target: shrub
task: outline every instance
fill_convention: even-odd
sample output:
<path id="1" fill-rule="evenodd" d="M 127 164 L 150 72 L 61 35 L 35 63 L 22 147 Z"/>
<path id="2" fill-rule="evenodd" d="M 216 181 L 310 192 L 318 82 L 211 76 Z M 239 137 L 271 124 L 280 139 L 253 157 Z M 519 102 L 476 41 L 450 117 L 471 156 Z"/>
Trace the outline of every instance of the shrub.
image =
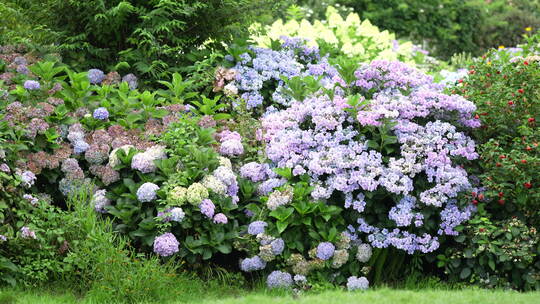
<path id="1" fill-rule="evenodd" d="M 316 20 L 312 23 L 305 19 L 299 21 L 292 19 L 283 21 L 279 19 L 271 25 L 263 28 L 264 33 L 251 38 L 261 47 L 271 47 L 271 40 L 277 40 L 284 36 L 297 37 L 306 39 L 309 46 L 318 46 L 322 55 L 328 55 L 331 62 L 336 62 L 342 56 L 353 58 L 359 62 L 368 62 L 374 60 L 398 60 L 412 64 L 425 62 L 425 52 L 408 41 L 397 41 L 395 35 L 385 31 L 381 31 L 368 20 L 361 21 L 357 14 L 351 12 L 344 20 L 335 7 L 329 6 L 326 10 L 326 15 L 323 21 Z"/>
<path id="2" fill-rule="evenodd" d="M 417 70 L 396 62 L 376 61 L 351 71 L 341 67 L 343 84 L 339 90 L 305 96 L 300 93 L 305 88 L 289 86 L 291 95 L 304 98 L 294 99 L 282 110 L 269 109 L 261 119 L 265 159 L 262 163 L 247 163 L 240 169 L 241 176 L 249 181 L 240 182 L 244 201 L 255 201 L 248 205 L 252 219 L 247 234 L 237 246 L 248 253 L 248 259 L 241 261 L 241 268 L 245 271 L 276 268 L 299 275 L 308 275 L 311 280 L 330 280 L 336 283 L 344 283 L 348 276 L 362 272 L 369 273 L 370 266 L 377 269 L 370 274 L 379 280 L 390 247 L 410 253 L 435 251 L 446 235 L 456 235 L 455 227 L 470 217 L 474 207 L 469 203 L 462 204 L 457 201 L 460 196 L 473 190 L 465 172 L 460 166 L 477 157 L 472 140 L 460 131 L 479 125 L 472 116 L 475 105 L 456 95 L 444 95 L 441 87 L 432 83 L 432 79 Z M 401 263 L 396 258 L 392 260 L 394 268 Z"/>
<path id="3" fill-rule="evenodd" d="M 241 35 L 253 19 L 262 16 L 265 20 L 270 10 L 281 6 L 280 2 L 262 0 L 196 1 L 181 2 L 168 0 L 142 1 L 64 1 L 48 0 L 36 7 L 31 1 L 18 4 L 20 12 L 37 27 L 47 29 L 55 33 L 54 38 L 34 42 L 46 45 L 54 43 L 63 54 L 67 62 L 79 69 L 87 69 L 95 67 L 109 69 L 119 62 L 127 62 L 132 70 L 146 79 L 159 79 L 168 78 L 173 72 L 178 71 L 176 67 L 190 61 L 188 54 L 197 48 L 222 48 L 222 42 L 231 41 L 233 36 Z"/>

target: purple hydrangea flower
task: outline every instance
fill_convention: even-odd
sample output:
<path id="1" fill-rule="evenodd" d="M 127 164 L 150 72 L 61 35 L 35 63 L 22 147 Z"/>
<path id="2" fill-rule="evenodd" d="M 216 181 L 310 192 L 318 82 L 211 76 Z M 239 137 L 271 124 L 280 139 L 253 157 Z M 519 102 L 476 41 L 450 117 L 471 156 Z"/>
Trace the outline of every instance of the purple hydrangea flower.
<path id="1" fill-rule="evenodd" d="M 30 227 L 24 226 L 20 229 L 21 235 L 22 237 L 26 239 L 36 239 L 37 237 L 34 231 L 29 228 Z"/>
<path id="2" fill-rule="evenodd" d="M 369 282 L 366 277 L 361 277 L 359 278 L 355 276 L 352 276 L 348 278 L 347 283 L 347 288 L 349 291 L 360 290 L 365 290 L 369 288 Z"/>
<path id="3" fill-rule="evenodd" d="M 170 210 L 170 217 L 172 221 L 180 222 L 184 219 L 185 215 L 185 214 L 182 208 L 178 207 L 175 207 Z"/>
<path id="4" fill-rule="evenodd" d="M 219 213 L 214 216 L 213 221 L 216 224 L 225 224 L 229 221 L 228 220 L 225 214 L 221 213 Z"/>
<path id="5" fill-rule="evenodd" d="M 248 227 L 248 233 L 252 235 L 256 235 L 262 233 L 264 233 L 266 225 L 267 227 L 268 225 L 266 222 L 262 221 L 255 221 L 251 223 L 250 223 Z"/>
<path id="6" fill-rule="evenodd" d="M 275 255 L 279 255 L 283 252 L 285 245 L 283 239 L 279 238 L 274 240 L 269 244 L 271 245 L 272 253 Z"/>
<path id="7" fill-rule="evenodd" d="M 98 69 L 90 69 L 88 72 L 88 78 L 91 84 L 99 84 L 104 80 L 105 76 L 104 72 Z"/>
<path id="8" fill-rule="evenodd" d="M 133 74 L 129 73 L 131 74 L 128 74 L 123 77 L 122 78 L 122 82 L 127 82 L 131 90 L 135 90 L 138 86 L 138 81 L 137 77 Z"/>
<path id="9" fill-rule="evenodd" d="M 6 163 L 2 163 L 0 166 L 0 171 L 1 171 L 5 173 L 10 173 L 11 171 L 9 167 Z"/>
<path id="10" fill-rule="evenodd" d="M 291 275 L 291 274 L 284 272 L 276 270 L 271 273 L 270 274 L 267 278 L 267 284 L 268 288 L 272 289 L 275 288 L 286 288 L 290 287 L 293 283 L 293 279 Z"/>
<path id="11" fill-rule="evenodd" d="M 83 140 L 79 140 L 74 143 L 74 153 L 76 154 L 80 154 L 85 152 L 89 149 L 90 145 Z"/>
<path id="12" fill-rule="evenodd" d="M 253 256 L 255 257 L 243 259 L 240 264 L 241 271 L 248 272 L 265 269 L 264 268 L 266 267 L 266 262 L 263 260 L 258 256 Z"/>
<path id="13" fill-rule="evenodd" d="M 335 247 L 332 243 L 328 242 L 321 242 L 317 247 L 316 255 L 319 259 L 323 260 L 327 260 L 329 259 L 334 255 Z"/>
<path id="14" fill-rule="evenodd" d="M 104 107 L 100 107 L 96 109 L 95 109 L 93 113 L 93 117 L 96 119 L 101 120 L 106 120 L 109 118 L 109 114 L 108 110 Z"/>
<path id="15" fill-rule="evenodd" d="M 26 171 L 21 174 L 21 178 L 23 186 L 28 188 L 34 185 L 35 181 L 37 178 L 33 172 L 29 171 Z"/>
<path id="16" fill-rule="evenodd" d="M 39 90 L 40 88 L 40 83 L 38 81 L 32 80 L 26 80 L 23 85 L 25 89 L 30 90 Z"/>
<path id="17" fill-rule="evenodd" d="M 159 255 L 164 257 L 173 255 L 179 251 L 179 243 L 175 236 L 171 233 L 165 233 L 155 238 L 153 246 L 154 252 Z"/>
<path id="18" fill-rule="evenodd" d="M 157 190 L 159 190 L 159 186 L 153 183 L 148 182 L 143 184 L 138 188 L 137 193 L 136 192 L 137 197 L 140 202 L 150 202 L 156 199 L 157 197 Z"/>
<path id="19" fill-rule="evenodd" d="M 203 214 L 209 218 L 213 218 L 215 210 L 215 206 L 213 202 L 209 199 L 204 199 L 199 205 L 199 209 L 200 209 L 202 214 Z"/>
<path id="20" fill-rule="evenodd" d="M 93 206 L 94 204 L 94 210 L 97 212 L 102 213 L 106 213 L 106 211 L 105 207 L 110 205 L 110 201 L 106 196 L 106 190 L 99 190 L 94 193 L 94 194 L 92 198 Z"/>

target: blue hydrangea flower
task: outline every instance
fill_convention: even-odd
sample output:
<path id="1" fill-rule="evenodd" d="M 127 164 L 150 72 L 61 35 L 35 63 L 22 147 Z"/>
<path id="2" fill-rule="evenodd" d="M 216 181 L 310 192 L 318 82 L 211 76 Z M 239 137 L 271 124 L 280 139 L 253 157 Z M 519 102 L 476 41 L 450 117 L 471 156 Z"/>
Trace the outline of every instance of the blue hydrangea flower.
<path id="1" fill-rule="evenodd" d="M 279 238 L 277 239 L 276 239 L 270 243 L 273 255 L 279 255 L 283 252 L 285 244 L 283 240 L 284 239 Z"/>
<path id="2" fill-rule="evenodd" d="M 170 209 L 170 216 L 172 221 L 180 222 L 184 219 L 185 215 L 185 214 L 182 208 L 178 207 L 177 207 Z"/>
<path id="3" fill-rule="evenodd" d="M 37 178 L 33 172 L 29 171 L 26 171 L 21 174 L 22 185 L 28 188 L 34 185 L 35 181 Z"/>
<path id="4" fill-rule="evenodd" d="M 265 269 L 264 268 L 266 267 L 266 262 L 258 256 L 253 256 L 255 257 L 243 259 L 240 264 L 241 271 L 248 272 Z"/>
<path id="5" fill-rule="evenodd" d="M 321 242 L 317 247 L 316 255 L 319 259 L 323 260 L 327 260 L 329 259 L 334 255 L 335 247 L 332 243 L 328 242 Z"/>
<path id="6" fill-rule="evenodd" d="M 131 73 L 126 75 L 122 78 L 122 82 L 127 82 L 131 90 L 135 90 L 138 86 L 137 78 L 133 73 L 132 75 Z"/>
<path id="7" fill-rule="evenodd" d="M 40 83 L 38 81 L 32 80 L 26 80 L 23 85 L 25 89 L 30 90 L 39 90 L 40 88 Z"/>
<path id="8" fill-rule="evenodd" d="M 83 140 L 79 140 L 75 142 L 74 147 L 74 153 L 76 154 L 80 154 L 85 152 L 91 146 Z"/>
<path id="9" fill-rule="evenodd" d="M 267 284 L 268 288 L 272 289 L 275 288 L 286 288 L 290 287 L 293 283 L 293 279 L 291 275 L 291 274 L 284 272 L 276 270 L 271 273 L 270 274 L 267 278 Z"/>
<path id="10" fill-rule="evenodd" d="M 347 288 L 349 291 L 360 290 L 364 290 L 368 289 L 369 285 L 369 281 L 365 277 L 361 277 L 359 278 L 355 276 L 352 276 L 348 278 L 347 284 Z"/>
<path id="11" fill-rule="evenodd" d="M 251 223 L 250 223 L 248 227 L 248 233 L 252 235 L 255 235 L 266 232 L 265 231 L 265 227 L 269 225 L 266 222 L 262 221 L 255 221 Z"/>
<path id="12" fill-rule="evenodd" d="M 106 120 L 109 118 L 109 114 L 108 110 L 104 107 L 100 107 L 100 108 L 95 109 L 93 113 L 93 117 L 96 119 L 101 120 Z"/>
<path id="13" fill-rule="evenodd" d="M 136 193 L 137 197 L 140 202 L 150 202 L 156 199 L 157 195 L 156 191 L 159 190 L 159 186 L 153 183 L 147 182 L 140 186 Z"/>
<path id="14" fill-rule="evenodd" d="M 104 72 L 98 69 L 90 69 L 88 72 L 88 78 L 91 84 L 99 84 L 104 80 L 105 76 Z"/>

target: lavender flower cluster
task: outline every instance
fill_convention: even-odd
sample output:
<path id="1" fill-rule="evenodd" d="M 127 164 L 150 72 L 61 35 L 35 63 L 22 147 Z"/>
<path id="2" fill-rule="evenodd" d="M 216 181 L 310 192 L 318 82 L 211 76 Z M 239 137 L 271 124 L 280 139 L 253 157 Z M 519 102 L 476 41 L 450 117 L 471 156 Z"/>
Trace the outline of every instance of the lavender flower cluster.
<path id="1" fill-rule="evenodd" d="M 330 86 L 337 81 L 338 75 L 336 69 L 328 63 L 327 58 L 321 58 L 317 47 L 306 46 L 304 39 L 298 38 L 282 37 L 283 42 L 280 50 L 275 50 L 250 46 L 247 52 L 240 55 L 240 59 L 232 69 L 235 79 L 226 86 L 231 95 L 239 94 L 241 99 L 245 101 L 248 109 L 259 107 L 270 98 L 274 104 L 288 106 L 293 99 L 284 92 L 286 86 L 281 77 L 290 78 L 297 76 L 322 76 L 322 83 L 326 86 Z M 264 92 L 265 87 L 274 87 L 268 92 Z M 221 75 L 225 73 L 223 69 L 217 70 Z M 222 86 L 224 77 L 219 77 Z M 229 57 L 230 61 L 234 59 Z"/>
<path id="2" fill-rule="evenodd" d="M 438 237 L 425 233 L 416 234 L 417 228 L 424 227 L 424 217 L 421 211 L 428 206 L 439 208 L 441 217 L 438 234 L 455 234 L 453 228 L 470 217 L 473 210 L 471 206 L 458 206 L 455 202 L 459 194 L 473 189 L 466 172 L 459 164 L 459 160 L 472 160 L 478 157 L 473 140 L 455 126 L 465 128 L 478 127 L 480 123 L 472 116 L 476 108 L 473 103 L 459 96 L 443 94 L 441 85 L 433 83 L 432 78 L 404 64 L 397 62 L 374 61 L 359 68 L 355 74 L 357 81 L 349 86 L 362 93 L 370 102 L 364 107 L 351 111 L 343 96 L 336 96 L 332 99 L 325 95 L 316 95 L 301 101 L 292 101 L 287 109 L 269 113 L 261 119 L 266 145 L 266 155 L 272 166 L 292 169 L 293 175 L 309 174 L 314 200 L 326 200 L 337 193 L 344 198 L 344 207 L 352 209 L 359 215 L 358 226 L 351 233 L 365 233 L 373 246 L 378 248 L 393 246 L 411 253 L 417 251 L 430 252 L 438 248 Z M 367 200 L 363 193 L 382 189 L 395 198 L 396 205 L 389 211 L 388 217 L 396 224 L 394 230 L 367 224 L 362 218 Z M 392 120 L 391 130 L 399 146 L 398 153 L 389 154 L 370 148 L 368 139 L 361 130 L 382 126 Z M 268 180 L 265 164 L 248 163 L 241 170 L 242 175 L 254 181 Z M 427 187 L 416 190 L 414 181 L 422 176 L 426 176 Z M 321 259 L 330 257 L 330 250 L 321 250 Z"/>

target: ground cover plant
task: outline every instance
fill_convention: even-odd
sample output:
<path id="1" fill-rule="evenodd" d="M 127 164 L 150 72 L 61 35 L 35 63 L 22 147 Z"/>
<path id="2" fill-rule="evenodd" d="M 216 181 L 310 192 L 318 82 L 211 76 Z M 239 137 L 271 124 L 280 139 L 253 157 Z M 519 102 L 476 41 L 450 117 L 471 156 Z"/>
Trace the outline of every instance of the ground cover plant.
<path id="1" fill-rule="evenodd" d="M 438 289 L 474 286 L 532 292 L 540 287 L 538 179 L 538 121 L 540 36 L 528 28 L 522 44 L 514 48 L 499 47 L 476 59 L 460 53 L 449 62 L 437 61 L 415 45 L 371 24 L 345 7 L 325 7 L 325 20 L 313 20 L 295 5 L 273 22 L 230 19 L 207 23 L 215 33 L 190 38 L 185 23 L 175 30 L 148 32 L 149 45 L 124 45 L 113 51 L 105 41 L 83 49 L 101 48 L 84 60 L 85 51 L 66 57 L 66 38 L 78 30 L 61 32 L 62 44 L 36 47 L 34 43 L 0 46 L 0 284 L 7 286 L 5 302 L 11 301 L 10 292 L 54 289 L 88 302 L 137 302 L 211 301 L 214 294 L 244 295 L 249 289 L 287 302 L 290 295 L 323 302 L 326 290 L 337 289 L 336 298 L 368 297 L 383 286 L 413 288 L 427 279 Z M 214 4 L 154 2 L 142 5 L 122 0 L 112 14 L 143 25 L 169 24 L 167 19 L 195 18 L 191 25 L 198 26 L 199 14 Z M 69 41 L 77 44 L 106 38 L 99 11 L 112 9 L 104 5 L 87 11 L 89 26 L 100 30 Z M 36 17 L 35 23 L 48 25 L 32 33 L 58 36 L 31 4 L 10 2 L 6 10 L 23 11 L 21 18 Z M 256 2 L 221 2 L 231 9 Z M 61 5 L 83 8 L 90 3 L 69 2 Z M 153 62 L 142 70 L 138 56 Z M 3 39 L 14 41 L 29 27 Z M 131 63 L 119 57 L 136 54 Z M 268 299 L 261 295 L 247 295 L 246 301 L 253 298 Z M 50 1 L 44 11 L 60 4 Z M 235 28 L 243 34 L 232 38 Z M 208 298 L 201 295 L 214 287 Z M 176 39 L 192 41 L 189 46 Z"/>

